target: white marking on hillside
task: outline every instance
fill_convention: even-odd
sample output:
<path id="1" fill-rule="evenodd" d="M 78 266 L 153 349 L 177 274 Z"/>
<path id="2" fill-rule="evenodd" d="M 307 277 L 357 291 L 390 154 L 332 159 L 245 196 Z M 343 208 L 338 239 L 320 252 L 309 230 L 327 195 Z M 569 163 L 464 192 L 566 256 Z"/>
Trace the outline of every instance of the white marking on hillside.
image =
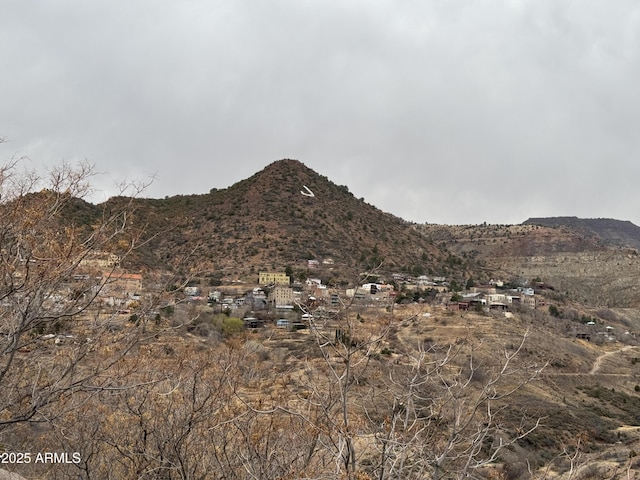
<path id="1" fill-rule="evenodd" d="M 310 197 L 315 197 L 314 193 L 305 185 L 303 185 L 303 188 L 308 192 L 302 191 L 300 192 L 302 195 Z"/>

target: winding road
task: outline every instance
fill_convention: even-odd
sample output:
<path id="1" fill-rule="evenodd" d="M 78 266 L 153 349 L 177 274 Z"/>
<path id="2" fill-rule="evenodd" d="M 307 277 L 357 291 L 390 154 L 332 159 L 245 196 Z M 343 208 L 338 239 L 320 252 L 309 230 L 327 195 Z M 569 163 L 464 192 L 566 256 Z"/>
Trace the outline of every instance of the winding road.
<path id="1" fill-rule="evenodd" d="M 612 355 L 623 352 L 630 349 L 635 347 L 628 345 L 623 348 L 605 353 L 597 357 L 589 374 L 592 375 L 597 374 L 600 369 L 605 358 Z"/>

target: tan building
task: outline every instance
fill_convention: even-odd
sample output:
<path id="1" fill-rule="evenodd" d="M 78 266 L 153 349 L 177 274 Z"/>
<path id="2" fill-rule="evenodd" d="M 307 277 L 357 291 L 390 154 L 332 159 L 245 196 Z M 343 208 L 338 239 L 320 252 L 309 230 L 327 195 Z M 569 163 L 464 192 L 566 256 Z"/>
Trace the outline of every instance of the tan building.
<path id="1" fill-rule="evenodd" d="M 283 272 L 259 272 L 259 284 L 262 285 L 276 284 L 277 285 L 290 285 L 290 277 Z"/>
<path id="2" fill-rule="evenodd" d="M 277 307 L 284 306 L 289 306 L 293 305 L 294 301 L 294 293 L 292 288 L 281 285 L 276 285 L 271 291 L 269 296 L 269 300 Z"/>
<path id="3" fill-rule="evenodd" d="M 80 265 L 84 266 L 100 268 L 110 268 L 118 266 L 120 263 L 120 257 L 117 255 L 111 253 L 99 251 L 100 252 L 90 252 L 85 258 L 81 260 Z"/>
<path id="4" fill-rule="evenodd" d="M 536 307 L 536 300 L 534 296 L 532 295 L 523 295 L 521 298 L 521 303 L 533 309 L 537 308 Z"/>

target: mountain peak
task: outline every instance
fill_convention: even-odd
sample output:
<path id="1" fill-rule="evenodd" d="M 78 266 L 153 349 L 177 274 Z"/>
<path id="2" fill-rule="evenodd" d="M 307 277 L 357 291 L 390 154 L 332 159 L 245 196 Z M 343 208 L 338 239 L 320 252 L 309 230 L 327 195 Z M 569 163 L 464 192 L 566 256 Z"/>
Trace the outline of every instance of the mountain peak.
<path id="1" fill-rule="evenodd" d="M 228 189 L 229 193 L 240 202 L 239 197 L 243 197 L 253 203 L 272 204 L 279 201 L 290 207 L 297 206 L 305 207 L 318 206 L 328 208 L 330 204 L 343 203 L 347 200 L 346 195 L 352 197 L 347 187 L 334 184 L 326 177 L 317 173 L 298 160 L 290 159 L 283 159 L 271 163 L 263 169 L 250 177 L 235 184 Z"/>
<path id="2" fill-rule="evenodd" d="M 257 172 L 250 178 L 266 176 L 295 177 L 293 178 L 304 177 L 319 177 L 320 175 L 300 161 L 295 159 L 290 159 L 286 158 L 272 162 L 260 171 Z"/>
<path id="3" fill-rule="evenodd" d="M 301 161 L 296 159 L 285 158 L 283 159 L 277 160 L 266 166 L 263 170 L 284 169 L 286 170 L 289 169 L 311 170 Z"/>

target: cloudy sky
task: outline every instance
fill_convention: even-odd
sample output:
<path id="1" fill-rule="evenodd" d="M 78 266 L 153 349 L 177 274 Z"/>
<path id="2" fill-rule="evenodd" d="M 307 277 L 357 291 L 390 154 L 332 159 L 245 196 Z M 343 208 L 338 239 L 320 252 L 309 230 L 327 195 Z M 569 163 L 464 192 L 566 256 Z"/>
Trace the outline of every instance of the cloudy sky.
<path id="1" fill-rule="evenodd" d="M 151 197 L 208 192 L 212 187 L 225 188 L 281 158 L 295 158 L 383 210 L 415 222 L 444 223 L 519 223 L 533 216 L 574 215 L 587 218 L 608 217 L 640 222 L 640 5 L 636 0 L 493 0 L 259 0 L 96 0 L 19 1 L 0 0 L 0 135 L 7 140 L 0 147 L 1 160 L 24 155 L 32 168 L 87 159 L 102 173 L 94 179 L 94 202 L 106 199 L 118 181 L 156 177 L 144 195 Z"/>

